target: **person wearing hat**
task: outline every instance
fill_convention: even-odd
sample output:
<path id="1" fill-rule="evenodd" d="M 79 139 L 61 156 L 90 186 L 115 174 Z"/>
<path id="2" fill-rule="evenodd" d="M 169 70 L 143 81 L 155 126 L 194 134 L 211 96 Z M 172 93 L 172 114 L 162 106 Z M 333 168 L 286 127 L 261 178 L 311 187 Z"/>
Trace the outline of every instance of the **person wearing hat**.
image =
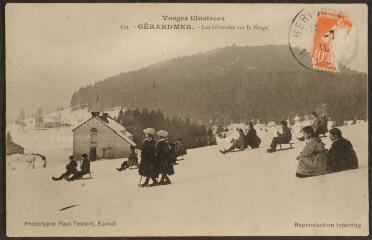
<path id="1" fill-rule="evenodd" d="M 276 150 L 276 146 L 279 144 L 287 144 L 291 141 L 292 137 L 291 131 L 290 130 L 287 125 L 288 125 L 286 121 L 281 121 L 281 125 L 282 133 L 277 132 L 277 137 L 274 137 L 272 140 L 270 147 L 270 149 L 267 149 L 267 152 L 275 152 Z"/>
<path id="2" fill-rule="evenodd" d="M 159 183 L 161 185 L 171 184 L 171 182 L 168 176 L 169 175 L 173 175 L 174 171 L 171 153 L 170 150 L 171 150 L 167 139 L 168 133 L 167 131 L 163 130 L 159 130 L 156 135 L 160 137 L 159 138 L 156 143 L 155 146 L 155 155 L 156 161 L 159 165 L 159 171 L 161 175 L 161 179 Z"/>
<path id="3" fill-rule="evenodd" d="M 88 158 L 88 155 L 84 153 L 82 156 L 83 159 L 80 167 L 80 171 L 79 171 L 72 176 L 71 178 L 67 178 L 68 181 L 71 181 L 79 179 L 85 175 L 86 174 L 90 173 L 90 162 Z"/>
<path id="4" fill-rule="evenodd" d="M 57 177 L 53 177 L 51 178 L 55 181 L 63 180 L 61 179 L 67 178 L 71 175 L 77 173 L 77 162 L 75 160 L 73 155 L 72 154 L 69 158 L 69 162 L 66 166 L 66 172 L 61 175 L 62 176 L 55 178 Z"/>
<path id="5" fill-rule="evenodd" d="M 152 128 L 147 128 L 143 130 L 145 137 L 145 138 L 142 143 L 141 156 L 141 161 L 139 166 L 139 170 L 138 170 L 140 175 L 146 177 L 146 178 L 145 182 L 141 185 L 139 186 L 143 187 L 154 186 L 158 184 L 157 178 L 158 176 L 158 169 L 156 168 L 155 159 L 154 144 L 154 140 L 155 130 Z M 153 183 L 149 185 L 149 181 L 151 177 L 152 182 Z"/>

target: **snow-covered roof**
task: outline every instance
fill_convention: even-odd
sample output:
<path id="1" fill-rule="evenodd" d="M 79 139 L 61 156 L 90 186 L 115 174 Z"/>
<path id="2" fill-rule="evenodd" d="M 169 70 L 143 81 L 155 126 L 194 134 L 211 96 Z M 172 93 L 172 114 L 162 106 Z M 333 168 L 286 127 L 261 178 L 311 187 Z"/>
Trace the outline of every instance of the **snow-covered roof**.
<path id="1" fill-rule="evenodd" d="M 102 120 L 100 117 L 95 117 L 102 122 L 110 128 L 121 137 L 126 140 L 130 144 L 135 146 L 136 144 L 129 138 L 133 135 L 126 130 L 124 126 L 123 126 L 115 120 L 113 119 L 109 116 L 107 116 L 107 122 Z"/>
<path id="2" fill-rule="evenodd" d="M 94 116 L 89 119 L 73 129 L 72 131 L 76 131 L 75 130 L 89 121 L 94 118 L 112 130 L 112 131 L 125 140 L 130 144 L 134 146 L 136 146 L 136 145 L 130 137 L 133 135 L 127 131 L 124 126 L 123 126 L 115 120 L 109 116 L 107 116 L 106 121 L 102 120 L 100 116 Z"/>

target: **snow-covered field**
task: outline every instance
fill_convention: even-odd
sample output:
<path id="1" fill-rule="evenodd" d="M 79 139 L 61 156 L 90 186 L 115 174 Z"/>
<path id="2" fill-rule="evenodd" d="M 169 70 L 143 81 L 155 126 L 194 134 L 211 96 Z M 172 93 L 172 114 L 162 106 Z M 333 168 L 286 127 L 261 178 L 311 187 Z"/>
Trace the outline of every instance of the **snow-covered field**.
<path id="1" fill-rule="evenodd" d="M 203 236 L 232 235 L 236 236 L 257 235 L 368 235 L 368 127 L 367 122 L 341 128 L 345 137 L 351 140 L 358 156 L 360 165 L 359 169 L 311 178 L 299 179 L 295 177 L 297 162 L 295 158 L 302 148 L 304 143 L 295 142 L 295 149 L 266 154 L 266 148 L 272 136 L 270 132 L 258 132 L 263 142 L 259 149 L 249 150 L 223 155 L 217 151 L 229 142 L 220 145 L 189 150 L 184 160 L 175 166 L 175 175 L 171 177 L 172 185 L 143 188 L 138 187 L 139 178 L 137 170 L 116 171 L 114 167 L 119 167 L 123 159 L 92 162 L 93 179 L 70 182 L 63 181 L 55 182 L 51 180 L 51 176 L 57 176 L 65 170 L 63 165 L 50 166 L 44 169 L 7 171 L 7 213 L 7 235 L 12 236 L 141 236 L 149 235 L 170 236 L 194 235 Z M 24 222 L 55 222 L 56 226 L 52 227 L 29 226 Z M 334 227 L 296 227 L 295 223 L 304 224 L 334 224 Z M 75 226 L 73 222 L 93 222 L 94 226 Z M 337 227 L 337 224 L 360 224 L 360 227 Z M 113 222 L 113 226 L 98 226 L 100 222 Z M 60 209 L 73 205 L 78 205 L 62 211 Z M 329 148 L 330 143 L 328 139 L 323 139 Z M 61 226 L 69 221 L 72 226 Z"/>

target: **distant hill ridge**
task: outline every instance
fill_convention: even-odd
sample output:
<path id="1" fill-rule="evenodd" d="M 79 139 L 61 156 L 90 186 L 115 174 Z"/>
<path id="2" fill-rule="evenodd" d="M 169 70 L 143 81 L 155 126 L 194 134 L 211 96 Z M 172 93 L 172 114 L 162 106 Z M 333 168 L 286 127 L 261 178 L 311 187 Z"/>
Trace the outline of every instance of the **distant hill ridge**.
<path id="1" fill-rule="evenodd" d="M 166 115 L 187 116 L 195 120 L 207 121 L 212 120 L 224 120 L 261 119 L 262 121 L 292 118 L 297 114 L 307 114 L 322 104 L 327 103 L 329 107 L 329 115 L 334 119 L 367 119 L 367 74 L 354 71 L 344 67 L 341 73 L 332 73 L 311 71 L 300 66 L 292 56 L 288 46 L 232 46 L 190 56 L 181 57 L 148 66 L 135 71 L 119 74 L 89 86 L 81 88 L 72 95 L 71 106 L 87 105 L 91 108 L 95 103 L 98 94 L 101 107 L 106 108 L 117 106 L 134 107 L 152 109 L 162 109 Z"/>

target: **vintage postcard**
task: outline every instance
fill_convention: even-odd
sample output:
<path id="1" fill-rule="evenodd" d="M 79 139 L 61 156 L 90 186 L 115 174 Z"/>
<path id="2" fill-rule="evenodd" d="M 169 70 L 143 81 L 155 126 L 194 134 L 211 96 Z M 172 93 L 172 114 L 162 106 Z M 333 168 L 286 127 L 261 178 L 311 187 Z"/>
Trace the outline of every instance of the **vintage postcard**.
<path id="1" fill-rule="evenodd" d="M 77 236 L 364 236 L 369 235 L 368 149 L 368 4 L 222 4 L 68 3 L 11 3 L 6 5 L 6 227 L 7 235 L 16 237 Z"/>

